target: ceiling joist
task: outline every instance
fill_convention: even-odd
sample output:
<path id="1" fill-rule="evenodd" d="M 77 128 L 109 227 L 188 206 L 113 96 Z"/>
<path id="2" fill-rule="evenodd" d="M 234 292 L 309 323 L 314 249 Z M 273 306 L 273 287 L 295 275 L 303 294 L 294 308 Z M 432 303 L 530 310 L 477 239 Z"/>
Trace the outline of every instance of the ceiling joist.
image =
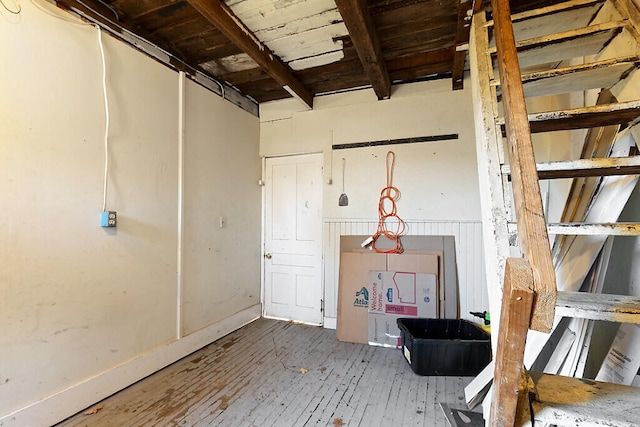
<path id="1" fill-rule="evenodd" d="M 193 7 L 212 24 L 258 64 L 266 72 L 293 96 L 301 101 L 309 108 L 313 107 L 313 93 L 301 83 L 293 74 L 289 68 L 251 33 L 221 0 L 186 0 Z"/>
<path id="2" fill-rule="evenodd" d="M 458 90 L 463 89 L 464 75 L 464 68 L 468 50 L 470 31 L 470 27 L 473 13 L 479 10 L 482 4 L 482 0 L 459 0 L 458 7 L 458 21 L 455 39 L 455 50 L 452 71 L 452 86 L 454 90 Z"/>
<path id="3" fill-rule="evenodd" d="M 75 14 L 88 21 L 96 24 L 116 38 L 134 47 L 149 56 L 173 69 L 185 72 L 188 78 L 252 114 L 258 116 L 258 105 L 256 101 L 239 92 L 236 88 L 230 87 L 215 76 L 208 74 L 185 59 L 179 50 L 174 48 L 164 40 L 145 30 L 120 14 L 113 8 L 100 0 L 54 0 L 57 7 Z"/>
<path id="4" fill-rule="evenodd" d="M 390 79 L 386 67 L 371 16 L 369 12 L 366 0 L 336 0 L 337 6 L 350 35 L 351 39 L 366 73 L 379 100 L 390 98 L 391 90 Z"/>

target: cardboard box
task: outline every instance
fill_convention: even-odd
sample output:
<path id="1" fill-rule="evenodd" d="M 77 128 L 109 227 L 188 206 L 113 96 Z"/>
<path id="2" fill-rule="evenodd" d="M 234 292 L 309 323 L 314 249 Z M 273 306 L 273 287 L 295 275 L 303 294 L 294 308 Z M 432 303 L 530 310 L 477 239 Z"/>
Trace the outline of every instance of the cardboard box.
<path id="1" fill-rule="evenodd" d="M 437 317 L 444 318 L 444 304 L 445 292 L 444 283 L 445 279 L 444 274 L 444 253 L 441 251 L 407 251 L 402 254 L 389 254 L 387 258 L 387 271 L 407 272 L 411 272 L 427 274 L 435 274 L 436 276 L 438 291 Z"/>
<path id="2" fill-rule="evenodd" d="M 338 296 L 338 312 L 336 336 L 341 341 L 368 344 L 368 330 L 367 326 L 368 318 L 369 296 L 368 283 L 370 271 L 382 271 L 386 270 L 387 255 L 368 251 L 364 252 L 345 252 L 341 253 Z"/>
<path id="3" fill-rule="evenodd" d="M 398 318 L 437 318 L 438 297 L 437 274 L 425 274 L 410 272 L 373 271 L 369 275 L 369 294 L 370 298 L 368 314 L 368 344 L 394 348 L 401 348 L 401 334 L 396 322 Z M 437 266 L 437 256 L 432 261 Z"/>
<path id="4" fill-rule="evenodd" d="M 456 251 L 455 247 L 456 243 L 454 236 L 448 235 L 444 236 L 424 235 L 404 235 L 402 238 L 402 244 L 404 248 L 404 253 L 398 256 L 403 257 L 408 254 L 427 252 L 441 252 L 439 278 L 440 290 L 439 296 L 440 300 L 439 317 L 443 318 L 456 319 L 460 318 L 459 296 L 457 267 L 456 260 Z M 360 249 L 362 242 L 370 236 L 368 235 L 342 235 L 340 238 L 340 252 L 348 252 Z M 390 258 L 397 255 L 389 255 L 388 261 L 388 265 L 391 263 Z M 391 266 L 388 270 L 393 270 Z"/>

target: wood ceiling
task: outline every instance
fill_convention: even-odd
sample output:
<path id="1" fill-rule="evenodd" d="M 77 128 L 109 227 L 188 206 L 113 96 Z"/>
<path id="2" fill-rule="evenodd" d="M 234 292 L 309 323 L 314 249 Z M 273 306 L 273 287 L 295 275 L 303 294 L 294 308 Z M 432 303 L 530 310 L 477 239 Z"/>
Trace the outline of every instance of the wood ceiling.
<path id="1" fill-rule="evenodd" d="M 71 10 L 109 29 L 115 35 L 133 44 L 131 33 L 155 46 L 163 54 L 154 56 L 191 75 L 202 74 L 224 85 L 227 92 L 234 91 L 258 103 L 295 96 L 312 109 L 313 96 L 364 87 L 373 87 L 379 99 L 390 98 L 393 84 L 440 78 L 452 79 L 452 89 L 462 89 L 471 10 L 480 7 L 481 0 L 177 0 L 55 0 L 60 7 Z M 550 0 L 511 1 L 514 11 L 558 2 Z"/>

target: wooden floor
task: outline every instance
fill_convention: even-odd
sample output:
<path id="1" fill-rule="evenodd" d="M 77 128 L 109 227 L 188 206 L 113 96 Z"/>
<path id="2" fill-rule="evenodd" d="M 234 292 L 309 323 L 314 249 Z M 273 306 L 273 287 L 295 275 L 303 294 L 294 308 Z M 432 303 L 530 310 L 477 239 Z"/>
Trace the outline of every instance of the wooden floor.
<path id="1" fill-rule="evenodd" d="M 248 325 L 101 402 L 102 409 L 92 415 L 77 414 L 61 423 L 57 427 L 88 426 L 350 426 L 448 426 L 438 403 L 443 402 L 454 408 L 465 408 L 463 389 L 472 377 L 422 377 L 414 374 L 399 350 L 338 342 L 333 330 L 267 319 L 260 319 Z"/>

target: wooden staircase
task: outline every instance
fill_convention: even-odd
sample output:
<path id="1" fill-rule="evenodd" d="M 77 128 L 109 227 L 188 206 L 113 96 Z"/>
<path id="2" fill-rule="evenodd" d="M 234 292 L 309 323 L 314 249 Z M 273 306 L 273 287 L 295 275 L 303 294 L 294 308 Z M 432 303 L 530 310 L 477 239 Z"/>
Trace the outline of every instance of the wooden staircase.
<path id="1" fill-rule="evenodd" d="M 554 327 L 558 316 L 621 322 L 640 323 L 640 298 L 579 292 L 575 289 L 566 289 L 561 277 L 556 278 L 557 259 L 565 250 L 563 244 L 579 235 L 640 235 L 640 223 L 585 223 L 583 219 L 590 206 L 578 197 L 593 194 L 602 176 L 640 174 L 640 158 L 634 150 L 621 157 L 606 157 L 611 147 L 602 142 L 608 132 L 612 138 L 624 127 L 640 142 L 640 70 L 640 11 L 633 0 L 574 0 L 539 9 L 511 15 L 508 0 L 492 0 L 491 7 L 476 13 L 472 21 L 470 55 L 487 276 L 491 312 L 501 314 L 492 318 L 495 361 L 494 388 L 488 424 L 494 426 L 525 425 L 532 421 L 560 425 L 636 425 L 640 415 L 637 402 L 640 398 L 640 389 L 552 375 L 529 373 L 524 367 L 525 344 L 529 329 L 549 333 Z M 581 158 L 549 162 L 536 162 L 532 133 L 588 129 Z M 546 221 L 539 180 L 574 178 L 562 222 L 550 224 Z M 553 95 L 571 99 L 569 93 L 587 93 L 586 100 L 594 90 L 602 92 L 594 103 L 559 110 L 528 113 L 527 105 L 536 105 L 535 100 Z M 556 235 L 553 251 L 549 238 L 549 234 Z M 621 410 L 610 410 L 615 403 Z"/>

